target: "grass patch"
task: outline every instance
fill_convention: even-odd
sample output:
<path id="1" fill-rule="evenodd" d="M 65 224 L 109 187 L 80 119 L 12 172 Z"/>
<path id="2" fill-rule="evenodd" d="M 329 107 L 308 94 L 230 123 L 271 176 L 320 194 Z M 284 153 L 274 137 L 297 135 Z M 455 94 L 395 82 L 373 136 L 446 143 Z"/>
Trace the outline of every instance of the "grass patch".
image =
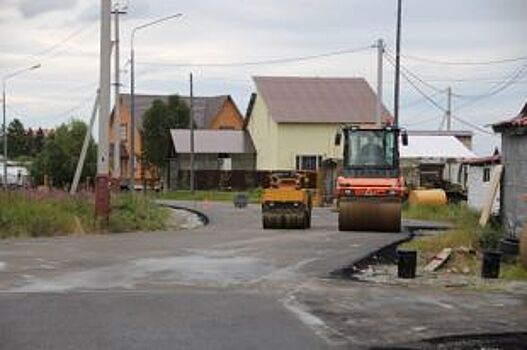
<path id="1" fill-rule="evenodd" d="M 165 228 L 166 223 L 169 216 L 169 210 L 158 206 L 151 199 L 140 196 L 134 196 L 130 194 L 122 194 L 112 197 L 112 209 L 108 223 L 101 224 L 94 219 L 94 199 L 92 194 L 82 194 L 71 196 L 64 192 L 52 192 L 48 193 L 29 191 L 17 191 L 15 192 L 0 192 L 0 238 L 17 237 L 32 237 L 65 235 L 77 233 L 106 232 L 125 232 L 141 230 L 149 231 Z"/>
<path id="2" fill-rule="evenodd" d="M 174 191 L 157 194 L 157 199 L 176 200 L 203 201 L 219 201 L 232 202 L 238 194 L 243 194 L 247 195 L 250 203 L 259 203 L 260 201 L 263 190 L 261 189 L 257 189 L 245 192 L 229 191 L 195 191 L 193 195 L 190 191 Z"/>
<path id="3" fill-rule="evenodd" d="M 453 223 L 455 227 L 442 233 L 435 235 L 419 237 L 403 244 L 401 248 L 418 250 L 418 264 L 424 266 L 437 254 L 444 248 L 453 248 L 453 253 L 442 269 L 458 273 L 479 274 L 481 269 L 481 255 L 484 250 L 496 249 L 499 239 L 504 235 L 501 226 L 493 220 L 484 228 L 479 227 L 479 213 L 468 208 L 466 204 L 451 204 L 441 207 L 417 206 L 406 206 L 403 210 L 403 218 L 439 221 L 447 221 Z M 503 263 L 501 277 L 505 279 L 527 279 L 527 271 L 519 265 Z"/>

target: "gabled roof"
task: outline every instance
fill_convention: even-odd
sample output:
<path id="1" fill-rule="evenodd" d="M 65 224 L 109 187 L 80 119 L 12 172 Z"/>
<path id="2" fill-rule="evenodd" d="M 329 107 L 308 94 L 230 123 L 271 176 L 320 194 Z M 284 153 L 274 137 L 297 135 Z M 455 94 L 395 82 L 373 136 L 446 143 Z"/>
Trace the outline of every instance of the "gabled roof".
<path id="1" fill-rule="evenodd" d="M 404 146 L 400 143 L 400 150 L 401 158 L 406 159 L 412 158 L 417 159 L 435 158 L 440 159 L 459 159 L 474 158 L 477 156 L 471 151 L 460 141 L 455 136 L 421 135 L 409 135 L 408 145 Z"/>
<path id="2" fill-rule="evenodd" d="M 193 111 L 193 115 L 196 126 L 200 129 L 204 129 L 208 128 L 213 119 L 217 116 L 226 101 L 231 98 L 229 95 L 218 95 L 220 96 L 202 97 L 194 96 Z M 166 103 L 170 95 L 139 95 L 135 94 L 135 104 L 136 126 L 141 127 L 144 114 L 151 106 L 155 100 L 160 100 Z M 121 94 L 122 102 L 129 110 L 130 108 L 130 94 Z M 179 96 L 189 107 L 190 103 L 190 97 L 186 96 Z"/>
<path id="3" fill-rule="evenodd" d="M 196 154 L 216 154 L 220 153 L 237 154 L 248 153 L 252 154 L 256 153 L 252 140 L 248 132 L 244 130 L 224 130 L 198 129 L 194 131 L 194 150 Z M 174 147 L 176 153 L 190 153 L 190 129 L 172 129 L 170 131 Z"/>
<path id="4" fill-rule="evenodd" d="M 271 118 L 278 123 L 332 123 L 336 124 L 357 123 L 375 123 L 376 95 L 364 78 L 322 78 L 300 77 L 258 77 L 253 77 L 256 87 L 257 93 L 264 101 Z M 391 117 L 384 105 L 382 115 L 384 121 Z M 248 119 L 253 111 L 249 110 L 247 115 Z"/>
<path id="5" fill-rule="evenodd" d="M 495 131 L 499 132 L 503 130 L 503 129 L 519 127 L 523 127 L 523 128 L 527 127 L 527 102 L 517 116 L 511 119 L 493 124 L 492 126 L 494 130 Z"/>

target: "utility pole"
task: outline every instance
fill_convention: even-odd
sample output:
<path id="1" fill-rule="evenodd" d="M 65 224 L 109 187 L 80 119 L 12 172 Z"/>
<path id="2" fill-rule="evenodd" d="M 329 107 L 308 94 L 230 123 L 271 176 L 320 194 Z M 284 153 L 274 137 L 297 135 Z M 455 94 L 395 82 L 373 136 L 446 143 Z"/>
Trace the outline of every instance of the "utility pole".
<path id="1" fill-rule="evenodd" d="M 115 94 L 114 111 L 114 121 L 113 125 L 114 135 L 113 169 L 112 174 L 114 179 L 119 183 L 121 175 L 120 162 L 120 113 L 120 35 L 119 22 L 121 14 L 126 14 L 126 12 L 120 9 L 118 2 L 113 10 L 114 18 L 114 44 L 115 48 L 114 55 L 114 90 Z"/>
<path id="2" fill-rule="evenodd" d="M 74 195 L 76 193 L 84 165 L 85 159 L 90 141 L 93 127 L 94 123 L 97 113 L 99 105 L 99 88 L 97 92 L 93 107 L 89 125 L 87 130 L 81 151 L 72 183 L 70 190 L 70 195 Z"/>
<path id="3" fill-rule="evenodd" d="M 195 190 L 194 175 L 194 124 L 193 101 L 193 76 L 190 72 L 190 116 L 189 120 L 190 126 L 189 125 L 190 131 L 190 190 L 193 195 Z"/>
<path id="4" fill-rule="evenodd" d="M 451 131 L 451 102 L 452 92 L 451 87 L 448 87 L 447 92 L 447 106 L 446 115 L 447 127 L 447 131 Z"/>
<path id="5" fill-rule="evenodd" d="M 383 87 L 383 62 L 384 44 L 382 39 L 378 39 L 376 47 L 377 47 L 378 60 L 377 83 L 377 93 L 376 116 L 376 120 L 379 126 L 383 125 L 382 124 L 382 109 Z"/>
<path id="6" fill-rule="evenodd" d="M 100 45 L 100 91 L 99 95 L 98 152 L 95 206 L 96 216 L 102 219 L 108 219 L 110 207 L 109 174 L 109 123 L 110 107 L 111 85 L 111 0 L 101 0 L 101 22 Z"/>
<path id="7" fill-rule="evenodd" d="M 400 52 L 401 30 L 401 22 L 402 2 L 401 0 L 397 0 L 397 17 L 396 40 L 395 75 L 394 103 L 394 124 L 397 128 L 399 124 L 399 100 L 400 78 Z"/>

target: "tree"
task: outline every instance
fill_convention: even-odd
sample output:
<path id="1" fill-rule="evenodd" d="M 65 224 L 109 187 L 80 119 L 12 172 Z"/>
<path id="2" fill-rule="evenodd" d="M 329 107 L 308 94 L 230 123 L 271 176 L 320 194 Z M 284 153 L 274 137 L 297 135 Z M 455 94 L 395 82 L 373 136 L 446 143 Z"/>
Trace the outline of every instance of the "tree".
<path id="1" fill-rule="evenodd" d="M 163 173 L 167 168 L 167 164 L 166 159 L 171 146 L 170 129 L 181 128 L 188 128 L 190 117 L 190 111 L 188 107 L 178 95 L 170 96 L 166 104 L 160 100 L 155 100 L 150 109 L 147 110 L 144 115 L 141 134 L 143 147 L 142 152 L 142 158 L 146 165 L 152 166 Z"/>
<path id="2" fill-rule="evenodd" d="M 71 182 L 76 168 L 83 142 L 84 137 L 89 127 L 82 121 L 77 120 L 73 120 L 68 123 L 60 125 L 55 131 L 53 136 L 45 140 L 42 152 L 39 153 L 32 165 L 31 172 L 33 179 L 36 184 L 42 184 L 44 179 L 44 175 L 48 175 L 55 187 L 65 187 Z M 88 176 L 95 177 L 96 170 L 97 152 L 95 142 L 91 139 L 82 173 L 82 178 Z"/>
<path id="3" fill-rule="evenodd" d="M 9 123 L 7 128 L 8 148 L 8 155 L 11 159 L 19 157 L 19 156 L 28 155 L 27 145 L 26 140 L 26 133 L 23 125 L 20 120 L 15 118 Z"/>
<path id="4" fill-rule="evenodd" d="M 33 141 L 33 150 L 35 155 L 39 154 L 43 149 L 44 145 L 45 137 L 44 131 L 39 127 L 36 132 Z"/>

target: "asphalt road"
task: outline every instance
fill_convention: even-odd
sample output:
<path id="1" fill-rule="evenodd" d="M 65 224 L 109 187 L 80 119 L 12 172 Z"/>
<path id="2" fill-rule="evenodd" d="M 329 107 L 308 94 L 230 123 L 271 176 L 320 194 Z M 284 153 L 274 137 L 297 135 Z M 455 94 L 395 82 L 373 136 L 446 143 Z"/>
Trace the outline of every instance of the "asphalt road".
<path id="1" fill-rule="evenodd" d="M 323 349 L 386 347 L 450 335 L 527 332 L 527 293 L 487 292 L 461 289 L 379 284 L 347 281 L 329 278 L 330 274 L 371 252 L 407 237 L 399 233 L 340 233 L 336 227 L 336 214 L 326 209 L 314 209 L 312 230 L 261 230 L 258 206 L 236 209 L 231 204 L 209 203 L 180 203 L 207 212 L 211 225 L 190 230 L 107 235 L 89 235 L 58 238 L 0 240 L 0 349 Z M 411 226 L 423 225 L 412 221 Z"/>
<path id="2" fill-rule="evenodd" d="M 326 209 L 314 209 L 312 230 L 265 231 L 260 228 L 260 213 L 257 205 L 235 210 L 232 205 L 215 203 L 192 204 L 209 215 L 211 221 L 208 226 L 192 230 L 108 235 L 90 235 L 73 237 L 3 240 L 0 245 L 0 349 L 313 349 L 339 348 L 348 344 L 344 339 L 335 339 L 322 320 L 305 310 L 296 300 L 295 294 L 311 281 L 327 278 L 331 272 L 380 247 L 404 238 L 404 234 L 341 233 L 336 230 L 336 214 Z"/>

